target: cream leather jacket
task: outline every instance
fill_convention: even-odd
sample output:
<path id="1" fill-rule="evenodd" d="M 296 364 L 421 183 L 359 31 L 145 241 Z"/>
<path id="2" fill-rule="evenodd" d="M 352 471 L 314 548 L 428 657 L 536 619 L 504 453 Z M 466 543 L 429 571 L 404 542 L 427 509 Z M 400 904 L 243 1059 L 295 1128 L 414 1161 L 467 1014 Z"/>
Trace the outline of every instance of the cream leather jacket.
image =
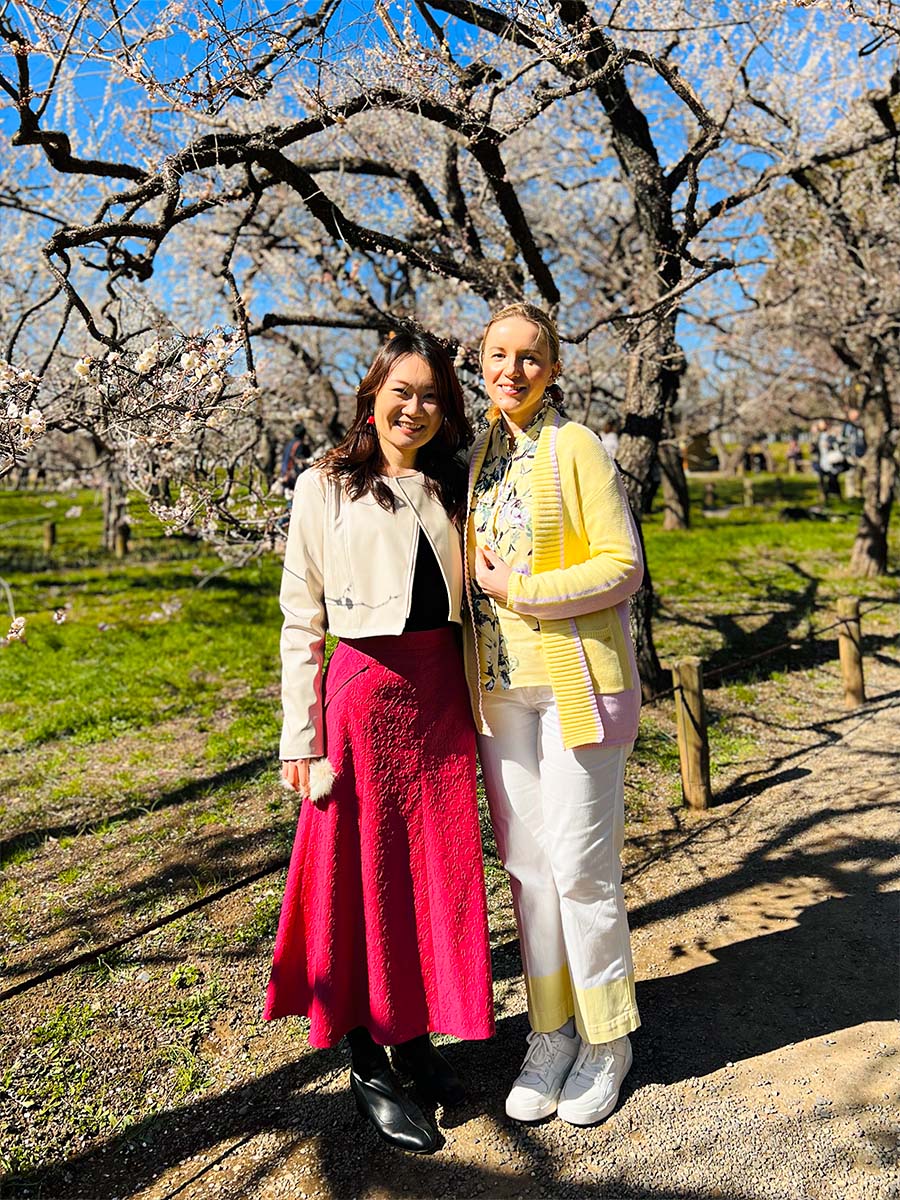
<path id="1" fill-rule="evenodd" d="M 317 757 L 325 753 L 322 677 L 325 633 L 348 639 L 401 634 L 409 614 L 419 530 L 423 530 L 436 553 L 448 591 L 448 620 L 459 623 L 463 579 L 460 537 L 440 503 L 426 493 L 423 474 L 384 479 L 399 501 L 393 514 L 382 508 L 370 495 L 351 501 L 337 482 L 315 467 L 302 474 L 294 494 L 279 602 L 284 616 L 281 636 L 283 728 L 280 747 L 281 760 Z"/>

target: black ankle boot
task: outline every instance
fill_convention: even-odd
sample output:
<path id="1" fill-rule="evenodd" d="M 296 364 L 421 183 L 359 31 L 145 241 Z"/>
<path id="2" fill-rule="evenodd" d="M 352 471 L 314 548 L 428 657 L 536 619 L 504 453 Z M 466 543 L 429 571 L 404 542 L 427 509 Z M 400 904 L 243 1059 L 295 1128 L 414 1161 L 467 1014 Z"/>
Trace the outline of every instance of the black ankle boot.
<path id="1" fill-rule="evenodd" d="M 350 1030 L 345 1036 L 350 1050 L 352 1069 L 360 1078 L 365 1080 L 388 1069 L 390 1065 L 384 1046 L 377 1044 L 365 1027 L 360 1026 Z"/>
<path id="2" fill-rule="evenodd" d="M 352 1069 L 350 1075 L 350 1087 L 360 1113 L 367 1118 L 381 1138 L 387 1143 L 397 1148 L 416 1153 L 430 1153 L 439 1148 L 440 1139 L 436 1126 L 403 1091 L 390 1069 L 386 1068 L 364 1080 Z"/>
<path id="3" fill-rule="evenodd" d="M 393 1063 L 400 1072 L 411 1077 L 419 1091 L 430 1101 L 449 1107 L 462 1103 L 466 1097 L 466 1092 L 460 1079 L 448 1061 L 430 1041 L 427 1034 L 392 1047 Z"/>

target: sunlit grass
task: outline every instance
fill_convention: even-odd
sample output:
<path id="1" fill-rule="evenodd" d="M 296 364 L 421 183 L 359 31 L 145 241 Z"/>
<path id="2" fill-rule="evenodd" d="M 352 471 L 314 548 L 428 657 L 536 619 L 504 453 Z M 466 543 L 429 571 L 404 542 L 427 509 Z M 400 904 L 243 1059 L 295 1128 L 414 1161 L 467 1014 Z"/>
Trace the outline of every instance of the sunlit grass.
<path id="1" fill-rule="evenodd" d="M 195 548 L 164 537 L 159 525 L 136 525 L 135 549 L 139 557 L 152 551 L 162 556 L 153 561 L 114 561 L 100 550 L 101 513 L 88 494 L 79 497 L 83 513 L 59 537 L 50 566 L 40 550 L 41 523 L 16 524 L 5 531 L 12 539 L 4 543 L 1 573 L 12 588 L 17 613 L 26 618 L 26 641 L 5 648 L 0 675 L 0 709 L 6 736 L 20 746 L 66 737 L 71 745 L 89 745 L 191 710 L 199 716 L 218 712 L 225 698 L 270 687 L 278 679 L 278 560 L 272 556 L 198 586 L 220 563 Z M 0 492 L 0 526 L 46 502 L 28 494 Z M 247 743 L 251 734 L 246 728 L 234 737 Z M 275 705 L 265 731 L 272 732 Z"/>

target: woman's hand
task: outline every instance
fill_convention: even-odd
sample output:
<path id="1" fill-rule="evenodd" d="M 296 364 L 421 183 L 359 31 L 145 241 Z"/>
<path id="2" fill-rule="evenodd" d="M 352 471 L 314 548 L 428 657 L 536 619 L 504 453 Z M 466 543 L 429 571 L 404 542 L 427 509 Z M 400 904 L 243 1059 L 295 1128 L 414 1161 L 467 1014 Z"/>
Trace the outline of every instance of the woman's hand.
<path id="1" fill-rule="evenodd" d="M 281 765 L 281 773 L 283 785 L 299 794 L 301 801 L 310 799 L 310 759 L 284 760 Z M 315 802 L 317 806 L 321 807 L 320 802 Z"/>
<path id="2" fill-rule="evenodd" d="M 476 581 L 481 590 L 492 598 L 505 606 L 508 601 L 508 590 L 509 580 L 512 570 L 501 558 L 488 548 L 476 547 L 475 554 L 475 575 Z"/>

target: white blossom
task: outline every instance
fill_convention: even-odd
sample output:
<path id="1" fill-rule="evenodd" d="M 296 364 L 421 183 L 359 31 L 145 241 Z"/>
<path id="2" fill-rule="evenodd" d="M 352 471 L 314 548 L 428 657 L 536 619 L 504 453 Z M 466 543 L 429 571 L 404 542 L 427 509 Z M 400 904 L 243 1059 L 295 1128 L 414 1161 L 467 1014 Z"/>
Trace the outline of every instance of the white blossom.
<path id="1" fill-rule="evenodd" d="M 135 369 L 140 374 L 148 374 L 157 364 L 159 352 L 159 345 L 157 341 L 147 346 L 139 355 L 135 362 Z"/>
<path id="2" fill-rule="evenodd" d="M 30 411 L 23 415 L 21 420 L 23 433 L 27 436 L 38 436 L 44 432 L 46 428 L 46 424 L 44 416 L 37 408 L 30 409 Z"/>
<path id="3" fill-rule="evenodd" d="M 7 641 L 20 641 L 24 640 L 24 634 L 26 622 L 25 617 L 13 617 L 7 637 Z"/>

